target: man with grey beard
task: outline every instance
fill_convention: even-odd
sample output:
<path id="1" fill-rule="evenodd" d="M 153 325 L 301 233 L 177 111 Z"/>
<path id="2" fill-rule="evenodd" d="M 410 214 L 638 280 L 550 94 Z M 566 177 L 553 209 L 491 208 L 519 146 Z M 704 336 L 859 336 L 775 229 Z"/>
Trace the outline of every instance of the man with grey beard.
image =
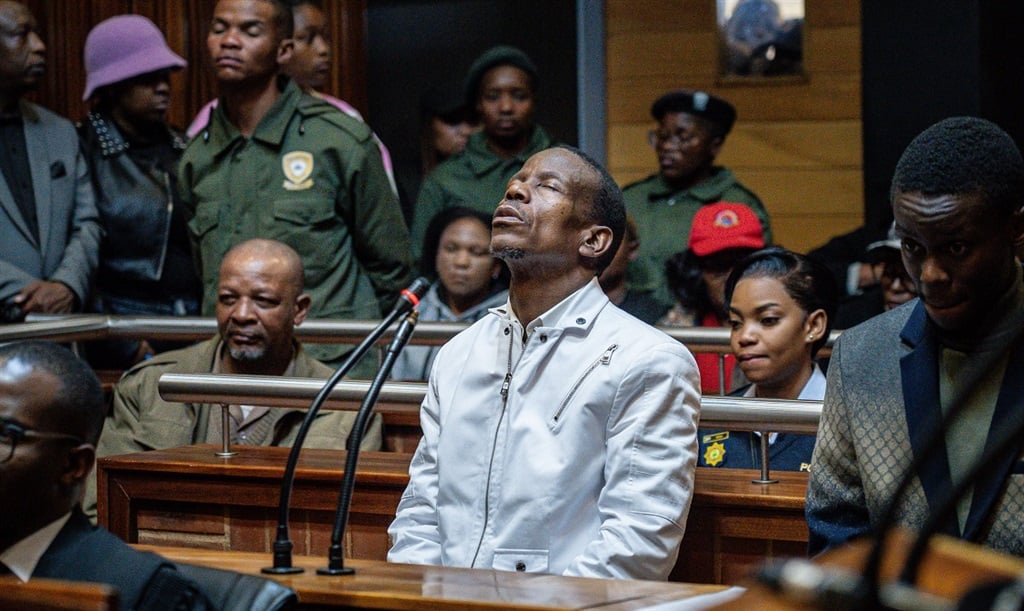
<path id="1" fill-rule="evenodd" d="M 115 387 L 112 412 L 107 418 L 97 449 L 98 457 L 219 441 L 223 433 L 218 405 L 168 403 L 158 394 L 158 380 L 163 373 L 207 373 L 326 378 L 334 371 L 307 354 L 293 336 L 294 328 L 303 322 L 310 308 L 310 297 L 303 292 L 303 266 L 297 253 L 284 243 L 265 239 L 251 239 L 230 249 L 220 265 L 216 309 L 219 335 L 189 348 L 163 353 L 128 370 Z M 230 422 L 232 443 L 242 445 L 291 446 L 304 415 L 304 410 L 232 405 Z M 342 449 L 354 422 L 354 412 L 325 411 L 316 417 L 303 446 Z M 381 427 L 379 417 L 375 415 L 361 444 L 364 450 L 377 450 L 381 444 Z M 95 477 L 91 482 L 84 507 L 91 516 L 95 514 Z"/>

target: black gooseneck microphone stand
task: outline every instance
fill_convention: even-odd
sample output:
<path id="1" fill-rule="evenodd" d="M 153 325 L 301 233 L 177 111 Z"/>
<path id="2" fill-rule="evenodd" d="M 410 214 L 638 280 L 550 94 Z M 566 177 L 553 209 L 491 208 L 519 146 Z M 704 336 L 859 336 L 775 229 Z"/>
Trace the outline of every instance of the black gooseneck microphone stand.
<path id="1" fill-rule="evenodd" d="M 398 318 L 418 306 L 420 299 L 429 288 L 430 284 L 426 279 L 419 277 L 401 293 L 398 301 L 393 309 L 381 322 L 349 355 L 343 364 L 327 381 L 318 393 L 303 419 L 288 457 L 281 487 L 276 534 L 273 550 L 273 566 L 260 569 L 267 574 L 288 574 L 301 573 L 304 569 L 292 565 L 292 547 L 288 526 L 290 499 L 299 454 L 309 429 L 327 397 L 340 380 Z"/>
<path id="2" fill-rule="evenodd" d="M 319 575 L 341 575 L 354 573 L 354 569 L 345 567 L 342 540 L 347 524 L 354 486 L 361 441 L 381 388 L 390 373 L 399 353 L 408 341 L 418 319 L 418 311 L 414 308 L 403 320 L 389 345 L 382 364 L 371 384 L 357 413 L 356 420 L 349 438 L 351 442 L 348 452 L 331 541 L 328 553 L 328 566 L 316 570 Z"/>

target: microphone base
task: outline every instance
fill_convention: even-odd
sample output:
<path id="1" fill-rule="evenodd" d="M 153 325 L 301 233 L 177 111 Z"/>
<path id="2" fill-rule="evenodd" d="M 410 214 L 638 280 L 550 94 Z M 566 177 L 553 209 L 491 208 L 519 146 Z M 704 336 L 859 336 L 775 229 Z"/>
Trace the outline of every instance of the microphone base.
<path id="1" fill-rule="evenodd" d="M 261 569 L 261 572 L 265 574 L 275 574 L 279 575 L 288 574 L 296 574 L 304 572 L 304 569 L 300 567 L 290 566 L 286 567 L 265 567 Z"/>
<path id="2" fill-rule="evenodd" d="M 325 567 L 315 570 L 318 575 L 332 576 L 341 575 L 350 575 L 355 573 L 355 570 L 352 568 L 338 568 Z"/>

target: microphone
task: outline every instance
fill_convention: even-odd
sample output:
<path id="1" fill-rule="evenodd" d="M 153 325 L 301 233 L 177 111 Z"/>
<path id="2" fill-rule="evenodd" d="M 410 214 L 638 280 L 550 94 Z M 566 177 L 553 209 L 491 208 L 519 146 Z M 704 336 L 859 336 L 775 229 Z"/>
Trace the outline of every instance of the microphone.
<path id="1" fill-rule="evenodd" d="M 413 309 L 403 320 L 388 347 L 382 364 L 374 378 L 358 411 L 355 424 L 349 438 L 353 443 L 348 452 L 330 546 L 328 552 L 328 566 L 317 570 L 319 575 L 338 575 L 354 573 L 354 569 L 345 567 L 343 550 L 341 544 L 347 524 L 354 486 L 361 441 L 382 386 L 389 376 L 397 357 L 408 341 L 418 320 L 418 310 Z"/>
<path id="2" fill-rule="evenodd" d="M 408 287 L 402 290 L 398 300 L 392 310 L 370 334 L 353 350 L 342 364 L 326 382 L 312 402 L 298 430 L 287 460 L 279 498 L 278 519 L 275 541 L 273 545 L 273 566 L 262 568 L 262 572 L 268 574 L 291 574 L 304 572 L 302 568 L 293 566 L 291 553 L 293 548 L 288 529 L 290 498 L 300 451 L 312 423 L 330 392 L 342 378 L 397 319 L 417 307 L 420 299 L 429 290 L 430 282 L 420 276 Z M 352 434 L 350 434 L 346 447 L 351 451 Z"/>
<path id="3" fill-rule="evenodd" d="M 800 558 L 769 561 L 758 571 L 757 580 L 790 601 L 801 607 L 825 609 L 832 611 L 861 611 L 868 608 L 895 609 L 903 611 L 931 611 L 947 608 L 949 603 L 938 597 L 915 589 L 902 583 L 887 584 L 877 592 L 879 602 L 873 605 L 868 604 L 870 594 L 867 590 L 868 584 L 861 575 L 838 567 L 821 566 L 808 559 Z"/>

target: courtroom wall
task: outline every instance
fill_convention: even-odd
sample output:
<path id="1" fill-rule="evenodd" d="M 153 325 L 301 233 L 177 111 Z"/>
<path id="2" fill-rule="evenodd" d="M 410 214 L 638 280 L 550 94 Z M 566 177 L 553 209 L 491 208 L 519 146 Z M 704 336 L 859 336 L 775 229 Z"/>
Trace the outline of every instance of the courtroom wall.
<path id="1" fill-rule="evenodd" d="M 47 47 L 48 70 L 44 81 L 31 98 L 76 122 L 88 112 L 88 104 L 80 100 L 86 80 L 82 54 L 88 31 L 100 21 L 119 14 L 141 14 L 152 20 L 164 33 L 171 48 L 188 61 L 189 67 L 172 75 L 172 102 L 169 114 L 170 124 L 182 127 L 187 126 L 198 110 L 215 95 L 214 81 L 208 63 L 205 40 L 215 2 L 211 0 L 22 0 L 37 18 Z M 365 31 L 363 20 L 367 0 L 332 0 L 327 17 L 334 35 L 331 41 L 332 51 L 336 59 L 329 89 L 362 110 L 366 110 Z"/>
<path id="2" fill-rule="evenodd" d="M 738 109 L 738 120 L 718 159 L 761 197 L 771 215 L 777 243 L 802 252 L 862 223 L 864 206 L 862 144 L 860 2 L 833 2 L 826 0 L 806 0 L 804 52 L 805 80 L 784 79 L 780 85 L 756 81 L 749 84 L 724 83 L 719 77 L 715 3 L 707 0 L 669 0 L 663 1 L 605 0 L 607 77 L 608 165 L 620 185 L 642 178 L 658 169 L 654 153 L 647 143 L 646 134 L 654 125 L 648 110 L 653 100 L 666 90 L 682 87 L 705 90 L 729 99 Z"/>

